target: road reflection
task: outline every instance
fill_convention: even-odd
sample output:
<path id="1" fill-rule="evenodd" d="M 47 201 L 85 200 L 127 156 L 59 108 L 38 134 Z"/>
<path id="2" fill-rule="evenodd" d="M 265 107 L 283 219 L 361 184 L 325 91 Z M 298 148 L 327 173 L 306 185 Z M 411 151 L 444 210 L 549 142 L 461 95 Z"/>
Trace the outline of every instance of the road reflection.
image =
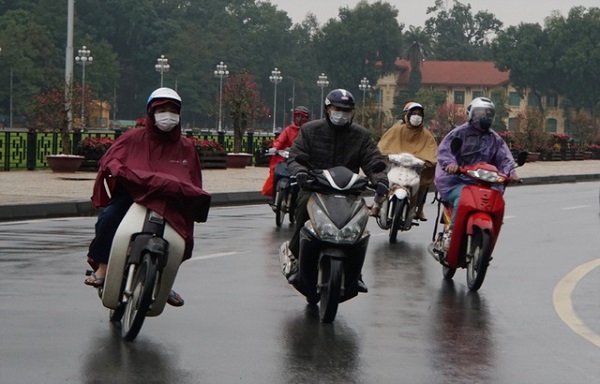
<path id="1" fill-rule="evenodd" d="M 337 319 L 333 324 L 324 324 L 320 323 L 317 306 L 307 306 L 305 312 L 289 318 L 282 325 L 280 336 L 285 346 L 285 352 L 282 363 L 278 365 L 283 368 L 279 382 L 300 383 L 365 383 L 365 378 L 361 378 L 358 370 L 361 365 L 360 359 L 361 351 L 357 341 L 356 333 Z"/>
<path id="2" fill-rule="evenodd" d="M 457 290 L 452 280 L 441 282 L 441 286 L 432 309 L 432 315 L 429 320 L 429 332 L 431 351 L 430 363 L 432 368 L 441 379 L 441 382 L 449 383 L 456 382 L 456 378 L 460 378 L 460 382 L 484 383 L 493 382 L 494 346 L 494 336 L 490 322 L 489 310 L 484 298 L 477 293 L 468 291 L 465 286 Z"/>
<path id="3" fill-rule="evenodd" d="M 84 362 L 81 367 L 81 382 L 88 384 L 97 384 L 109 382 L 116 383 L 181 383 L 190 382 L 190 372 L 180 369 L 177 357 L 169 353 L 170 349 L 167 344 L 151 342 L 149 338 L 137 340 L 133 342 L 124 342 L 121 337 L 119 328 L 111 324 L 106 334 L 92 336 L 88 342 L 88 353 L 84 357 Z M 197 372 L 193 380 L 201 380 Z"/>

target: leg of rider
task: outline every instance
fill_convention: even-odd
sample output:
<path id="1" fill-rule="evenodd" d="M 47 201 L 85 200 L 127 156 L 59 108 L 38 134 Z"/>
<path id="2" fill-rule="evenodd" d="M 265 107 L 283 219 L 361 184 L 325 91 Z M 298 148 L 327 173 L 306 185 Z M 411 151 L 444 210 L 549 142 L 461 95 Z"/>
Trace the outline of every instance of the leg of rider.
<path id="1" fill-rule="evenodd" d="M 130 195 L 123 190 L 116 191 L 108 206 L 99 214 L 95 229 L 95 237 L 92 241 L 89 247 L 88 257 L 88 261 L 92 267 L 96 270 L 96 277 L 100 278 L 105 276 L 109 256 L 113 238 L 119 225 L 133 201 Z M 88 278 L 93 280 L 93 277 Z"/>
<path id="2" fill-rule="evenodd" d="M 427 221 L 427 219 L 424 214 L 423 208 L 426 201 L 428 189 L 429 189 L 429 185 L 421 185 L 419 188 L 417 195 L 416 208 L 416 218 L 421 221 Z"/>
<path id="3" fill-rule="evenodd" d="M 297 197 L 296 204 L 296 208 L 294 213 L 295 219 L 295 224 L 294 231 L 289 243 L 289 248 L 292 254 L 297 258 L 299 255 L 299 242 L 300 232 L 303 227 L 305 222 L 309 220 L 309 214 L 308 216 L 307 206 L 308 200 L 310 196 L 310 191 L 300 190 Z"/>

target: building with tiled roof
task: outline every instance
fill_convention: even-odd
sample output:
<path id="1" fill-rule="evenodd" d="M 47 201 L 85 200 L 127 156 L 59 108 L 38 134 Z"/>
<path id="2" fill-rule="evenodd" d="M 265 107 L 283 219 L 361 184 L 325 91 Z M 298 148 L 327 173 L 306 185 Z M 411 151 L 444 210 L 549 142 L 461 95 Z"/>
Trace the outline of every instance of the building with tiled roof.
<path id="1" fill-rule="evenodd" d="M 492 89 L 500 87 L 505 89 L 509 103 L 509 118 L 507 124 L 510 130 L 516 130 L 518 125 L 516 116 L 529 106 L 535 106 L 537 101 L 534 97 L 530 97 L 526 90 L 524 100 L 510 83 L 509 76 L 511 72 L 503 72 L 497 69 L 493 61 L 422 61 L 421 66 L 421 88 L 426 88 L 443 91 L 446 95 L 446 101 L 466 108 L 474 98 L 482 96 L 489 96 Z M 385 75 L 377 81 L 377 87 L 381 93 L 382 109 L 390 123 L 394 119 L 391 112 L 394 105 L 394 97 L 398 95 L 400 91 L 408 88 L 411 66 L 409 61 L 398 58 L 395 63 L 397 71 Z M 564 133 L 565 124 L 562 111 L 559 107 L 559 100 L 558 95 L 551 95 L 543 99 L 546 116 L 546 131 Z"/>

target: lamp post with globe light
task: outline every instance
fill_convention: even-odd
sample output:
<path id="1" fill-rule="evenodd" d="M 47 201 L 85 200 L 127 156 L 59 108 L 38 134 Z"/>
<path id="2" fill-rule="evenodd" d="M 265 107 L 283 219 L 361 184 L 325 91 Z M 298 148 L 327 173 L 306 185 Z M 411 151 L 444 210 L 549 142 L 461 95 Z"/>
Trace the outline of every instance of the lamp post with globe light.
<path id="1" fill-rule="evenodd" d="M 321 107 L 320 118 L 323 118 L 323 114 L 324 96 L 324 88 L 328 86 L 329 84 L 328 78 L 323 72 L 318 78 L 317 84 L 321 89 Z"/>
<path id="2" fill-rule="evenodd" d="M 225 65 L 222 60 L 216 67 L 216 69 L 213 74 L 220 79 L 219 86 L 219 103 L 218 126 L 218 131 L 221 132 L 222 130 L 222 86 L 224 77 L 228 77 L 229 73 L 227 69 L 227 65 Z"/>
<path id="3" fill-rule="evenodd" d="M 170 67 L 168 63 L 168 59 L 163 55 L 162 55 L 157 59 L 157 63 L 155 66 L 156 71 L 160 72 L 161 78 L 160 86 L 163 87 L 163 79 L 164 73 L 169 71 Z"/>
<path id="4" fill-rule="evenodd" d="M 78 50 L 78 56 L 75 57 L 75 63 L 82 65 L 82 89 L 81 104 L 82 102 L 81 109 L 81 117 L 80 128 L 83 130 L 85 127 L 85 119 L 84 115 L 85 109 L 85 71 L 86 65 L 90 65 L 93 61 L 93 57 L 91 55 L 91 51 L 84 46 Z"/>
<path id="5" fill-rule="evenodd" d="M 365 100 L 366 92 L 370 91 L 371 89 L 371 85 L 369 84 L 369 80 L 365 77 L 364 77 L 359 85 L 359 89 L 363 92 L 362 109 L 362 124 L 364 127 L 365 115 Z"/>
<path id="6" fill-rule="evenodd" d="M 274 68 L 271 73 L 269 77 L 270 82 L 274 83 L 274 98 L 273 119 L 273 125 L 272 129 L 274 135 L 276 132 L 276 104 L 277 88 L 277 84 L 283 80 L 283 78 L 281 75 L 281 71 L 278 70 L 278 68 Z"/>

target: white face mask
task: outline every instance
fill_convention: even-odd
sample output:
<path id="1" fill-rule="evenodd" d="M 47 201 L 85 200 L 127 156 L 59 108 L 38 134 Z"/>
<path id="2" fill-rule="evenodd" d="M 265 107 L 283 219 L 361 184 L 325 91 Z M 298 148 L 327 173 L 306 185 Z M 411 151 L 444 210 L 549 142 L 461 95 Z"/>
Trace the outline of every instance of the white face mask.
<path id="1" fill-rule="evenodd" d="M 170 112 L 163 112 L 154 114 L 155 122 L 156 127 L 165 132 L 171 131 L 179 122 L 180 118 L 179 114 L 174 113 Z"/>
<path id="2" fill-rule="evenodd" d="M 329 114 L 330 119 L 333 124 L 337 126 L 343 126 L 350 122 L 352 117 L 352 112 L 336 111 L 330 111 Z"/>
<path id="3" fill-rule="evenodd" d="M 423 121 L 423 117 L 418 115 L 412 115 L 409 120 L 410 124 L 415 127 L 420 126 Z"/>

